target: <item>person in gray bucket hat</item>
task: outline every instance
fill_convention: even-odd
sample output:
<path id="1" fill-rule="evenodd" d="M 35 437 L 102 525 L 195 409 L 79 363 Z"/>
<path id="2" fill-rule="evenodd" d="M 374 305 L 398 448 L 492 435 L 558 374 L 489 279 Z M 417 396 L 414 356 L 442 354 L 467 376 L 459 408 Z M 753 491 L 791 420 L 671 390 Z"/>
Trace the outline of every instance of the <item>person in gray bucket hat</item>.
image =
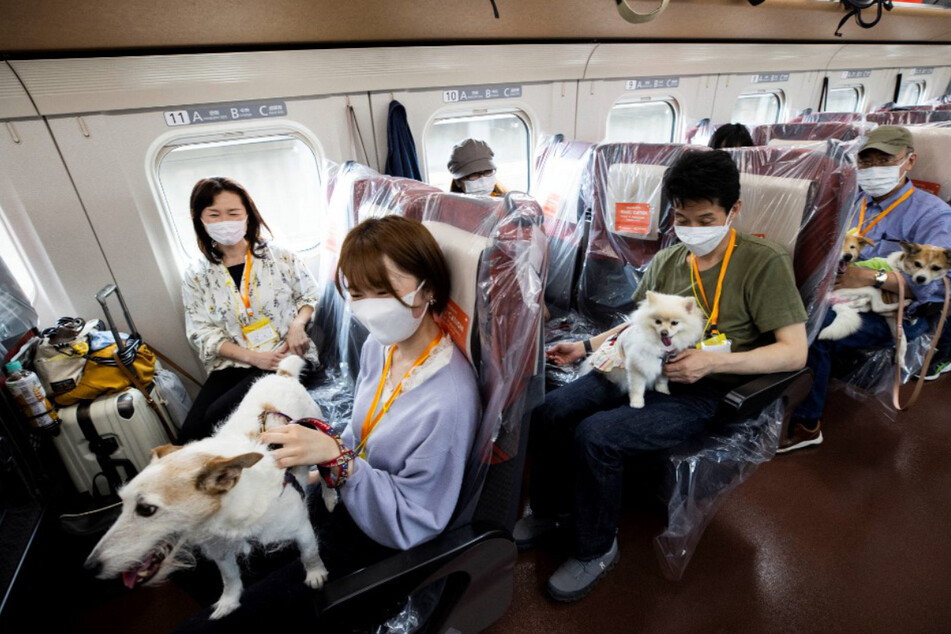
<path id="1" fill-rule="evenodd" d="M 454 146 L 447 167 L 453 179 L 450 188 L 450 192 L 480 195 L 503 196 L 508 191 L 498 183 L 496 177 L 497 166 L 493 160 L 494 153 L 487 143 L 481 140 L 469 138 Z"/>

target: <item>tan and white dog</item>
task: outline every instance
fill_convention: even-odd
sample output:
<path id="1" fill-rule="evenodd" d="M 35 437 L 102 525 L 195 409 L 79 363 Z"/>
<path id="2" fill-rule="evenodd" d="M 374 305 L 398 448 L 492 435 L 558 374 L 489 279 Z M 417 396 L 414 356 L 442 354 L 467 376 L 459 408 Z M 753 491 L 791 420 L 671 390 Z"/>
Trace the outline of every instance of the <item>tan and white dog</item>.
<path id="1" fill-rule="evenodd" d="M 872 312 L 883 315 L 888 321 L 893 333 L 898 332 L 895 322 L 898 306 L 898 299 L 896 294 L 869 286 L 868 287 L 840 289 L 829 295 L 836 318 L 817 335 L 820 340 L 840 340 L 861 329 L 861 312 Z M 901 241 L 901 250 L 889 254 L 885 259 L 890 270 L 903 272 L 909 276 L 916 285 L 924 285 L 945 276 L 951 268 L 951 250 L 935 246 Z M 867 238 L 849 234 L 844 240 L 840 262 L 845 266 L 858 260 L 862 247 L 875 245 Z M 911 302 L 906 298 L 906 304 Z"/>
<path id="2" fill-rule="evenodd" d="M 261 411 L 279 411 L 295 419 L 321 416 L 321 411 L 298 380 L 305 361 L 293 355 L 282 360 L 276 373 L 256 380 L 232 415 L 210 437 L 181 447 L 166 444 L 153 450 L 152 462 L 119 491 L 123 506 L 119 518 L 88 556 L 86 568 L 97 571 L 99 579 L 122 576 L 127 588 L 164 581 L 173 571 L 194 565 L 193 550 L 198 549 L 219 566 L 224 587 L 211 618 L 219 619 L 238 608 L 243 587 L 237 557 L 249 553 L 253 543 L 265 546 L 295 542 L 306 572 L 305 584 L 319 589 L 327 578 L 305 499 L 291 486 L 285 486 L 285 470 L 278 467 L 267 448 L 258 441 Z M 307 484 L 308 468 L 298 466 L 291 471 L 301 485 Z M 336 492 L 324 487 L 323 499 L 331 511 L 336 501 Z M 269 416 L 268 427 L 285 423 Z"/>

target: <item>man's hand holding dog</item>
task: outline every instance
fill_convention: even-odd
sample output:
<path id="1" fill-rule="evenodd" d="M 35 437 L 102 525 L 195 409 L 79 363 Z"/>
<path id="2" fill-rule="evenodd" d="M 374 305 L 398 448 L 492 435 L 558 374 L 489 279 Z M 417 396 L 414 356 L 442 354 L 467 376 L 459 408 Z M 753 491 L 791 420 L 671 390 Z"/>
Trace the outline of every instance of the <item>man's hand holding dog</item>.
<path id="1" fill-rule="evenodd" d="M 856 266 L 848 266 L 843 273 L 837 276 L 834 287 L 835 290 L 851 288 L 860 288 L 874 285 L 875 279 L 876 271 L 868 268 Z"/>
<path id="2" fill-rule="evenodd" d="M 307 428 L 301 425 L 291 424 L 274 428 L 262 433 L 259 438 L 262 443 L 267 444 L 281 445 L 280 449 L 276 449 L 270 453 L 280 468 L 285 468 L 303 465 L 307 466 L 319 464 L 333 459 L 340 455 L 340 450 L 335 440 L 322 432 Z"/>
<path id="3" fill-rule="evenodd" d="M 689 348 L 679 353 L 664 366 L 664 374 L 672 381 L 682 383 L 693 383 L 707 375 L 716 371 L 716 364 L 722 357 L 723 353 L 699 350 L 694 348 Z"/>

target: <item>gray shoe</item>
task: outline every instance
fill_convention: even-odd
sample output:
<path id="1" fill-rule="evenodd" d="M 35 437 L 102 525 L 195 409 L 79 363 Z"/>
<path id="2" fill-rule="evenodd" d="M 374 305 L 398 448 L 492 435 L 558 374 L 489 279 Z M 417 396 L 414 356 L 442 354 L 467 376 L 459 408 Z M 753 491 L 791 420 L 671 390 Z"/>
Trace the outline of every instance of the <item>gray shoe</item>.
<path id="1" fill-rule="evenodd" d="M 562 564 L 549 579 L 547 587 L 550 595 L 557 601 L 568 602 L 576 601 L 588 594 L 598 580 L 611 569 L 615 566 L 619 558 L 618 542 L 615 538 L 608 552 L 599 557 L 584 561 L 573 558 L 569 559 Z"/>
<path id="2" fill-rule="evenodd" d="M 524 517 L 517 521 L 513 531 L 513 536 L 518 550 L 523 551 L 532 548 L 536 543 L 539 538 L 556 530 L 564 524 L 568 516 L 564 515 L 552 517 L 537 517 L 533 514 Z"/>

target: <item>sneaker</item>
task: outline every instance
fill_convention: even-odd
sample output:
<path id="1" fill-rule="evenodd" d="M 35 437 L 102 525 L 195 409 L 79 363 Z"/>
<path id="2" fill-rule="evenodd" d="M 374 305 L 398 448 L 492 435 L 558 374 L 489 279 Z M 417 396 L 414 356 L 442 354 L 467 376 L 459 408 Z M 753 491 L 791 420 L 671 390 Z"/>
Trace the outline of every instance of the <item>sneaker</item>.
<path id="1" fill-rule="evenodd" d="M 795 422 L 792 431 L 784 441 L 783 440 L 777 450 L 777 454 L 781 454 L 804 448 L 809 446 L 818 445 L 823 442 L 823 438 L 821 430 L 821 421 L 816 420 L 813 425 L 811 422 Z"/>
<path id="2" fill-rule="evenodd" d="M 561 515 L 553 517 L 538 517 L 533 514 L 524 517 L 517 521 L 513 531 L 513 535 L 518 551 L 523 551 L 532 548 L 536 543 L 539 538 L 556 530 L 563 526 L 568 517 L 567 515 Z"/>
<path id="3" fill-rule="evenodd" d="M 618 542 L 615 538 L 608 552 L 599 557 L 583 561 L 573 558 L 567 560 L 555 571 L 548 581 L 547 588 L 551 597 L 558 601 L 565 602 L 570 602 L 578 600 L 588 594 L 598 580 L 616 565 L 619 558 Z"/>
<path id="4" fill-rule="evenodd" d="M 951 361 L 933 362 L 930 366 L 928 372 L 925 376 L 925 381 L 933 381 L 939 378 L 944 373 L 951 371 Z"/>

